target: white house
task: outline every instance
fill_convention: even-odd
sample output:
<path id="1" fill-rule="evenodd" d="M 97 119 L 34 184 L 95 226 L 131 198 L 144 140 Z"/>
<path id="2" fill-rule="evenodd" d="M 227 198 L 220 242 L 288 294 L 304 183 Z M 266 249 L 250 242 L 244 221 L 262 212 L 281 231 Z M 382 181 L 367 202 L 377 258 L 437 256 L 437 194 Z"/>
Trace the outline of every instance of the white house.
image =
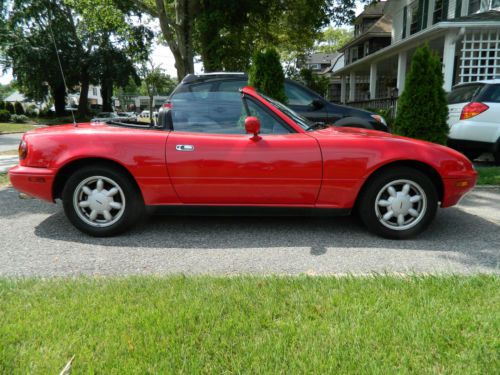
<path id="1" fill-rule="evenodd" d="M 414 51 L 425 42 L 443 58 L 444 90 L 449 91 L 456 84 L 500 77 L 500 0 L 389 0 L 377 4 L 376 12 L 370 10 L 370 6 L 357 18 L 356 25 L 366 23 L 365 27 L 359 27 L 355 37 L 343 50 L 345 57 L 345 66 L 335 73 L 341 77 L 341 99 L 343 103 L 378 99 L 396 96 L 404 90 L 405 79 Z M 384 37 L 390 37 L 389 42 L 384 45 Z M 364 19 L 371 14 L 373 18 L 368 22 Z M 388 23 L 393 27 L 387 28 Z"/>

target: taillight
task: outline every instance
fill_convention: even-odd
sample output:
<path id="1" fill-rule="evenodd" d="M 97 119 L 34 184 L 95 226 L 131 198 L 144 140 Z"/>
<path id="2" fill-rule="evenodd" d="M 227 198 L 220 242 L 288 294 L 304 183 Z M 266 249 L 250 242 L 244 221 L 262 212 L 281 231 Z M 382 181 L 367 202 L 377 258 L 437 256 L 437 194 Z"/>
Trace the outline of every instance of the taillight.
<path id="1" fill-rule="evenodd" d="M 480 102 L 472 102 L 463 107 L 460 118 L 460 120 L 465 120 L 476 116 L 480 114 L 489 109 L 490 108 L 486 105 Z"/>
<path id="2" fill-rule="evenodd" d="M 170 109 L 172 109 L 172 104 L 170 103 L 164 103 L 163 106 L 163 108 Z"/>
<path id="3" fill-rule="evenodd" d="M 19 157 L 20 161 L 21 160 L 25 159 L 28 153 L 28 148 L 27 143 L 23 140 L 22 140 L 19 145 L 18 151 Z"/>

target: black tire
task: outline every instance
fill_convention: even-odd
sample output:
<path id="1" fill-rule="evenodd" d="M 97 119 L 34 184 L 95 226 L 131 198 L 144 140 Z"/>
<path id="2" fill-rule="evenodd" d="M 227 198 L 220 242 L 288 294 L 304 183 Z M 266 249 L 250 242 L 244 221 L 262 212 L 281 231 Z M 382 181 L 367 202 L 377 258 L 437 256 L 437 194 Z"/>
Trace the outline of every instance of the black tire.
<path id="1" fill-rule="evenodd" d="M 408 167 L 396 167 L 384 170 L 370 178 L 365 185 L 357 201 L 357 210 L 362 221 L 370 231 L 385 238 L 398 239 L 406 239 L 421 233 L 431 222 L 436 214 L 438 203 L 438 196 L 436 188 L 430 178 L 424 173 L 416 169 Z M 407 196 L 411 198 L 406 200 L 405 196 L 392 198 L 386 189 L 392 183 L 396 188 L 408 184 L 411 189 Z M 400 210 L 405 210 L 409 208 L 420 215 L 416 218 L 408 213 L 403 215 Z M 421 202 L 410 203 L 410 199 L 414 199 L 415 195 L 421 195 Z M 377 197 L 380 204 L 388 204 L 388 208 L 377 204 Z M 401 215 L 403 224 L 399 226 L 398 222 Z M 384 220 L 385 214 L 389 215 L 390 219 Z M 389 211 L 397 213 L 392 217 Z M 403 194 L 403 189 L 395 192 Z M 393 203 L 388 202 L 393 198 Z M 416 192 L 412 197 L 412 191 Z M 404 182 L 409 180 L 409 184 Z"/>
<path id="2" fill-rule="evenodd" d="M 66 182 L 62 194 L 62 200 L 65 213 L 70 222 L 78 229 L 83 232 L 92 236 L 99 237 L 113 236 L 122 233 L 134 225 L 145 212 L 145 206 L 140 191 L 135 182 L 127 175 L 112 166 L 94 165 L 89 165 L 73 173 Z M 90 224 L 91 218 L 86 216 L 91 208 L 82 208 L 77 212 L 75 200 L 78 200 L 79 193 L 81 184 L 88 180 L 98 179 L 98 177 L 102 177 L 104 184 L 109 184 L 108 189 L 114 187 L 113 182 L 119 188 L 117 202 L 112 202 L 125 206 L 117 210 L 113 208 L 109 208 L 109 212 L 117 213 L 114 218 L 107 223 L 97 223 L 99 216 L 101 216 L 101 222 L 107 219 L 102 214 L 98 214 L 94 224 Z M 86 199 L 90 202 L 90 194 Z"/>

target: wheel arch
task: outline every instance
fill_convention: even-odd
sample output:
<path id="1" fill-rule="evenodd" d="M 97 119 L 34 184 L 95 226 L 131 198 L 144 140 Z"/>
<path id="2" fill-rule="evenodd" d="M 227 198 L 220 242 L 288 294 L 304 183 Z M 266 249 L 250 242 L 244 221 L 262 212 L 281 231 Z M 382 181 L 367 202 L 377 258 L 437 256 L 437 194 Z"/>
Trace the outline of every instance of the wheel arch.
<path id="1" fill-rule="evenodd" d="M 100 157 L 87 157 L 73 160 L 67 163 L 58 170 L 52 188 L 52 195 L 54 200 L 61 197 L 65 185 L 69 177 L 76 171 L 81 168 L 91 165 L 107 166 L 121 172 L 130 179 L 141 194 L 142 198 L 142 192 L 137 182 L 129 170 L 125 166 L 114 160 Z"/>
<path id="2" fill-rule="evenodd" d="M 370 175 L 366 178 L 362 186 L 357 195 L 356 200 L 356 204 L 366 188 L 373 179 L 387 170 L 396 167 L 408 167 L 416 169 L 422 172 L 428 176 L 435 187 L 437 192 L 439 201 L 442 202 L 444 195 L 444 186 L 443 181 L 440 175 L 435 168 L 430 165 L 420 161 L 412 160 L 400 160 L 385 164 L 372 171 Z"/>

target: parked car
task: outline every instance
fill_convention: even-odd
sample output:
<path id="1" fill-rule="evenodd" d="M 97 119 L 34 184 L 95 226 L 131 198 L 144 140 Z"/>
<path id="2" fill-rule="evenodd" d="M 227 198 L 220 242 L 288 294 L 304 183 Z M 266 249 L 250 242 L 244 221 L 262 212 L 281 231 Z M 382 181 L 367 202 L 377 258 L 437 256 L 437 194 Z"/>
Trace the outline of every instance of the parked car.
<path id="1" fill-rule="evenodd" d="M 146 207 L 168 207 L 177 214 L 193 209 L 215 209 L 233 213 L 252 209 L 261 212 L 295 212 L 345 215 L 356 209 L 368 228 L 377 234 L 392 238 L 406 238 L 421 232 L 433 219 L 439 206 L 450 207 L 475 185 L 477 175 L 470 161 L 460 153 L 443 146 L 366 129 L 333 127 L 309 121 L 284 105 L 257 92 L 252 87 L 244 87 L 241 92 L 208 92 L 200 97 L 197 92 L 188 91 L 174 96 L 166 128 L 131 128 L 114 122 L 56 126 L 34 130 L 25 134 L 19 147 L 20 163 L 8 172 L 12 185 L 20 191 L 51 202 L 60 197 L 68 220 L 80 230 L 93 236 L 108 236 L 123 232 L 139 220 Z"/>
<path id="2" fill-rule="evenodd" d="M 472 160 L 484 153 L 492 153 L 497 164 L 500 164 L 500 79 L 494 79 L 458 85 L 454 87 L 448 96 L 449 119 L 448 121 L 450 128 L 448 143 L 449 146 L 464 153 L 468 157 Z"/>
<path id="3" fill-rule="evenodd" d="M 150 111 L 148 110 L 143 110 L 137 117 L 137 122 L 150 124 L 151 122 L 150 115 Z M 156 119 L 158 119 L 158 112 L 156 111 L 153 112 L 153 117 Z"/>
<path id="4" fill-rule="evenodd" d="M 134 112 L 119 112 L 117 113 L 119 117 L 126 119 L 129 121 L 136 121 L 137 119 L 137 114 Z"/>
<path id="5" fill-rule="evenodd" d="M 355 127 L 385 131 L 388 131 L 387 123 L 383 117 L 374 113 L 361 109 L 335 104 L 330 102 L 317 93 L 311 90 L 305 86 L 293 80 L 285 79 L 285 93 L 287 97 L 287 106 L 311 121 L 346 127 Z M 236 92 L 247 85 L 248 77 L 245 73 L 224 73 L 188 74 L 175 89 L 164 105 L 167 109 L 171 104 L 173 99 L 179 94 L 185 92 L 195 92 L 200 97 L 209 92 Z"/>
<path id="6" fill-rule="evenodd" d="M 127 119 L 127 116 L 122 116 L 119 114 L 115 112 L 100 112 L 90 121 L 95 122 L 103 122 L 111 120 L 123 120 Z"/>

